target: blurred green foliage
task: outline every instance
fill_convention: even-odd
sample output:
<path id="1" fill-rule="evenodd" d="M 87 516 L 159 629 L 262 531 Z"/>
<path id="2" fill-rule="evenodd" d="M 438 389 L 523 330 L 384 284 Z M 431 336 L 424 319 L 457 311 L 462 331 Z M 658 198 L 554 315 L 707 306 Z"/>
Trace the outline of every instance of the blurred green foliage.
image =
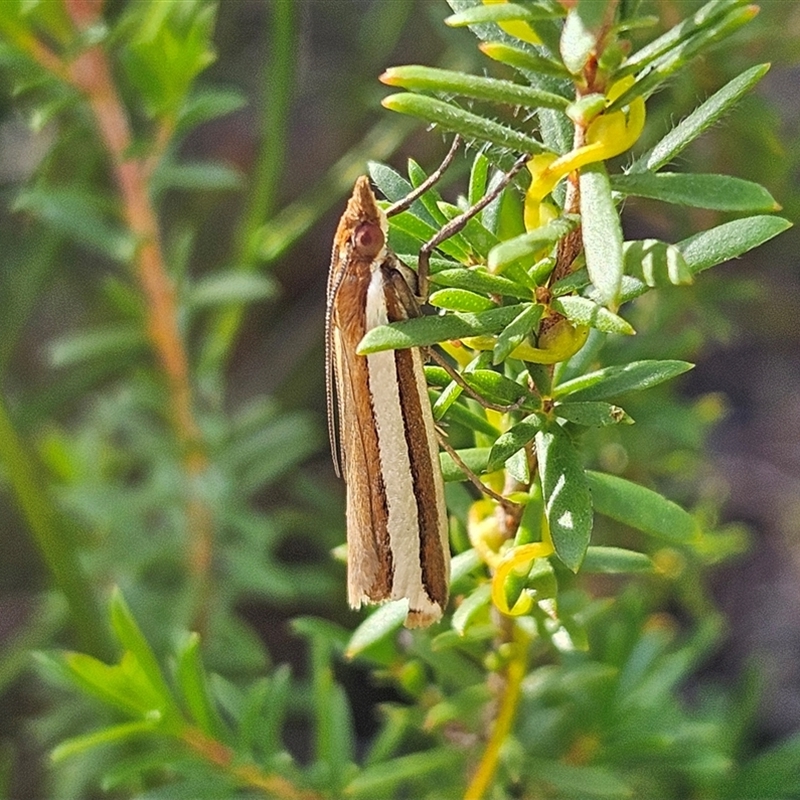
<path id="1" fill-rule="evenodd" d="M 748 303 L 764 287 L 699 274 L 766 241 L 786 227 L 759 181 L 796 212 L 788 178 L 797 153 L 776 160 L 775 120 L 751 90 L 766 70 L 753 66 L 768 39 L 740 0 L 700 3 L 578 2 L 568 12 L 555 0 L 412 2 L 314 4 L 276 0 L 259 7 L 266 52 L 245 68 L 255 101 L 233 86 L 231 66 L 215 61 L 233 11 L 207 0 L 109 4 L 8 0 L 0 11 L 4 127 L 23 117 L 34 134 L 16 133 L 18 166 L 5 154 L 5 212 L 0 222 L 0 463 L 5 499 L 3 593 L 22 602 L 1 643 L 0 685 L 20 724 L 1 731 L 0 791 L 10 796 L 234 797 L 698 797 L 734 800 L 800 797 L 800 741 L 796 736 L 761 750 L 752 741 L 758 680 L 747 671 L 732 690 L 695 678 L 726 629 L 706 590 L 707 569 L 746 549 L 746 531 L 720 522 L 721 501 L 703 452 L 706 436 L 725 411 L 718 397 L 681 399 L 672 381 L 709 342 L 731 336 L 730 307 Z M 386 161 L 417 125 L 402 115 L 378 113 L 377 76 L 400 41 L 413 51 L 417 39 L 441 51 L 437 67 L 397 67 L 382 76 L 402 91 L 384 105 L 463 135 L 471 149 L 446 178 L 470 176 L 465 197 L 448 205 L 434 189 L 393 222 L 391 244 L 413 266 L 421 241 L 482 196 L 521 152 L 568 153 L 576 119 L 590 120 L 647 98 L 648 122 L 633 151 L 583 169 L 583 217 L 585 264 L 551 281 L 557 244 L 576 231 L 575 216 L 526 230 L 522 219 L 532 203 L 511 187 L 438 252 L 432 262 L 436 305 L 453 313 L 371 332 L 371 349 L 482 336 L 493 340 L 463 371 L 469 388 L 493 402 L 519 404 L 502 422 L 461 391 L 439 367 L 428 368 L 436 415 L 474 471 L 503 469 L 523 487 L 527 508 L 503 545 L 475 532 L 491 517 L 452 461 L 443 456 L 454 553 L 451 618 L 430 631 L 400 631 L 406 610 L 391 603 L 372 612 L 354 631 L 344 606 L 343 569 L 327 555 L 345 536 L 339 489 L 315 460 L 323 446 L 317 403 L 299 396 L 316 353 L 302 348 L 305 304 L 283 302 L 306 235 L 372 160 Z M 322 15 L 345 66 L 309 104 L 346 120 L 319 144 L 328 164 L 293 150 L 303 50 L 308 15 Z M 522 343 L 545 351 L 541 321 L 554 311 L 590 333 L 582 349 L 553 368 L 515 355 Z M 250 159 L 205 158 L 202 135 L 244 113 L 249 102 L 258 132 Z M 425 179 L 422 167 L 410 161 L 407 174 L 373 162 L 372 179 L 390 201 Z M 548 528 L 556 555 L 529 559 L 499 587 L 490 580 L 502 558 L 546 542 Z M 573 104 L 574 90 L 594 70 L 599 86 L 630 74 L 637 78 L 611 106 L 601 92 Z M 266 308 L 271 320 L 270 349 L 258 349 L 246 317 Z M 278 375 L 268 396 L 237 379 L 255 369 Z M 625 196 L 625 221 L 640 237 L 624 242 L 617 210 Z M 297 188 L 291 171 L 306 160 L 312 174 Z M 768 46 L 791 57 L 791 42 L 772 37 Z M 540 479 L 524 455 L 535 441 Z M 780 4 L 766 3 L 771 36 Z M 32 749 L 43 765 L 23 774 Z M 563 211 L 563 183 L 552 200 Z M 302 641 L 303 662 L 288 651 Z M 520 189 L 537 180 L 523 170 Z"/>

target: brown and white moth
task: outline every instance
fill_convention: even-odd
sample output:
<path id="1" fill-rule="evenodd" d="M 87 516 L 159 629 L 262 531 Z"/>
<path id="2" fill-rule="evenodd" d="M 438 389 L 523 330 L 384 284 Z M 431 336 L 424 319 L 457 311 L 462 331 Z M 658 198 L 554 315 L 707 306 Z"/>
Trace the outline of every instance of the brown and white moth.
<path id="1" fill-rule="evenodd" d="M 419 349 L 405 349 L 358 356 L 356 349 L 365 333 L 374 327 L 418 315 L 415 274 L 387 247 L 388 222 L 371 189 L 367 177 L 360 177 L 336 231 L 328 282 L 326 324 L 326 358 L 329 398 L 329 426 L 334 462 L 338 464 L 330 389 L 336 388 L 341 465 L 347 488 L 348 594 L 350 606 L 407 598 L 409 605 L 406 627 L 423 627 L 440 619 L 447 603 L 450 563 L 447 518 L 435 430 Z"/>

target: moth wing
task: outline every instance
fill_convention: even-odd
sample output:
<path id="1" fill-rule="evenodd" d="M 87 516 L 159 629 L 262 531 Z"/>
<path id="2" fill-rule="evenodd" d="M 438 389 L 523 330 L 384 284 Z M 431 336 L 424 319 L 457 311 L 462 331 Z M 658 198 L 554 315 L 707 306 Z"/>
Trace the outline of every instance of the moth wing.
<path id="1" fill-rule="evenodd" d="M 387 513 L 380 464 L 376 457 L 378 444 L 370 439 L 376 436 L 371 416 L 360 406 L 369 400 L 366 384 L 366 359 L 355 354 L 355 347 L 342 346 L 342 334 L 337 328 L 334 332 L 334 342 L 341 449 L 347 493 L 348 575 L 348 597 L 351 607 L 358 608 L 364 602 L 378 602 L 388 598 L 388 590 L 391 585 L 391 556 L 386 529 Z"/>

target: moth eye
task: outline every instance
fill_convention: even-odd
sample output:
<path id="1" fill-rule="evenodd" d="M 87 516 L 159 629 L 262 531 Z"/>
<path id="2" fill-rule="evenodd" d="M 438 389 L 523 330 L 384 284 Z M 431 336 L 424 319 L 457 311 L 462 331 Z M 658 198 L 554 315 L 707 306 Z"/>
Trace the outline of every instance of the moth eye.
<path id="1" fill-rule="evenodd" d="M 353 235 L 353 246 L 357 253 L 369 257 L 376 257 L 383 247 L 385 242 L 384 234 L 379 225 L 371 222 L 364 222 L 357 227 Z"/>

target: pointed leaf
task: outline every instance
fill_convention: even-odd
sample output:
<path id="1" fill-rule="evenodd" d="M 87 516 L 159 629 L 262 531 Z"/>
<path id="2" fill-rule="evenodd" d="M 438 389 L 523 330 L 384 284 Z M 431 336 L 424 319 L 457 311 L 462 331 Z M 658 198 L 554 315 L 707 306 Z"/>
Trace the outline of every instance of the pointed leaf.
<path id="1" fill-rule="evenodd" d="M 464 636 L 470 624 L 481 611 L 488 606 L 491 598 L 491 582 L 486 582 L 482 584 L 460 603 L 452 618 L 452 627 L 460 636 Z"/>
<path id="2" fill-rule="evenodd" d="M 525 387 L 516 382 L 493 370 L 485 369 L 477 369 L 468 372 L 464 372 L 462 376 L 467 384 L 482 397 L 496 404 L 511 405 L 520 401 L 534 402 L 534 398 Z"/>
<path id="3" fill-rule="evenodd" d="M 522 311 L 523 305 L 512 305 L 472 314 L 450 314 L 444 317 L 421 317 L 378 327 L 368 331 L 359 345 L 358 353 L 363 355 L 384 350 L 426 346 L 443 341 L 497 333 L 507 326 Z"/>
<path id="4" fill-rule="evenodd" d="M 229 304 L 243 304 L 258 301 L 274 296 L 277 289 L 275 281 L 268 276 L 238 271 L 218 272 L 205 277 L 195 283 L 190 287 L 187 299 L 188 305 L 194 309 Z"/>
<path id="5" fill-rule="evenodd" d="M 158 693 L 166 709 L 179 713 L 172 697 L 171 691 L 164 678 L 154 652 L 150 646 L 127 605 L 119 589 L 115 588 L 111 596 L 110 605 L 112 627 L 124 648 L 130 652 L 139 664 L 154 690 Z"/>
<path id="6" fill-rule="evenodd" d="M 564 65 L 554 59 L 502 42 L 484 42 L 479 45 L 479 49 L 490 58 L 518 69 L 559 78 L 569 78 L 570 74 Z"/>
<path id="7" fill-rule="evenodd" d="M 586 475 L 596 511 L 602 514 L 643 532 L 676 544 L 685 544 L 698 537 L 698 526 L 694 518 L 678 505 L 649 489 L 616 476 L 587 470 Z"/>
<path id="8" fill-rule="evenodd" d="M 452 311 L 472 313 L 483 311 L 498 307 L 495 303 L 483 295 L 460 288 L 445 288 L 432 293 L 428 299 L 428 303 L 432 306 Z"/>
<path id="9" fill-rule="evenodd" d="M 83 191 L 49 188 L 27 190 L 19 195 L 13 209 L 30 212 L 62 233 L 82 245 L 99 251 L 110 258 L 122 263 L 130 263 L 136 251 L 136 240 L 121 224 L 110 220 L 95 198 Z"/>
<path id="10" fill-rule="evenodd" d="M 779 217 L 769 216 L 754 216 L 729 222 L 687 238 L 677 244 L 692 273 L 696 274 L 715 265 L 737 257 L 767 241 L 792 226 L 789 221 Z"/>
<path id="11" fill-rule="evenodd" d="M 704 102 L 674 128 L 659 142 L 652 148 L 637 158 L 628 170 L 629 174 L 633 174 L 656 171 L 671 161 L 678 155 L 695 139 L 712 126 L 758 83 L 770 68 L 770 64 L 763 64 L 751 68 L 732 80 Z"/>
<path id="12" fill-rule="evenodd" d="M 345 649 L 345 656 L 349 659 L 354 658 L 376 643 L 394 634 L 403 624 L 408 613 L 408 603 L 404 599 L 384 604 L 368 616 L 354 631 Z"/>
<path id="13" fill-rule="evenodd" d="M 587 550 L 581 569 L 585 572 L 592 573 L 617 574 L 651 572 L 655 569 L 652 561 L 646 554 L 622 548 L 607 546 L 590 546 Z M 595 501 L 595 511 L 601 512 Z M 590 479 L 590 488 L 593 486 Z"/>
<path id="14" fill-rule="evenodd" d="M 435 273 L 432 277 L 432 282 L 440 286 L 459 288 L 489 294 L 497 294 L 525 300 L 531 299 L 531 290 L 503 276 L 489 274 L 483 267 L 472 268 L 450 269 Z"/>
<path id="15" fill-rule="evenodd" d="M 725 211 L 758 212 L 777 211 L 780 207 L 765 188 L 753 182 L 729 176 L 713 174 L 653 173 L 643 173 L 611 176 L 611 186 L 613 190 L 627 196 L 633 195 L 691 207 Z"/>
<path id="16" fill-rule="evenodd" d="M 571 400 L 600 400 L 630 392 L 649 388 L 692 369 L 694 365 L 687 362 L 675 360 L 647 360 L 609 367 L 581 376 L 554 387 L 552 395 L 555 400 L 569 396 Z"/>
<path id="17" fill-rule="evenodd" d="M 434 776 L 438 785 L 449 771 L 460 768 L 463 756 L 451 747 L 440 747 L 396 758 L 365 767 L 358 774 L 343 790 L 347 797 L 373 799 L 395 796 L 400 785 L 409 786 L 421 781 L 427 785 Z"/>
<path id="18" fill-rule="evenodd" d="M 565 98 L 549 92 L 503 80 L 467 74 L 461 72 L 422 66 L 408 65 L 388 68 L 379 78 L 385 84 L 418 91 L 435 91 L 515 106 L 532 108 L 547 107 L 557 109 L 565 109 L 569 103 Z"/>
<path id="19" fill-rule="evenodd" d="M 514 21 L 529 21 L 555 18 L 561 15 L 555 10 L 550 10 L 543 8 L 531 8 L 510 2 L 493 4 L 477 5 L 461 10 L 445 19 L 445 24 L 451 27 L 463 27 L 490 22 L 496 23 Z"/>
<path id="20" fill-rule="evenodd" d="M 84 752 L 95 747 L 143 735 L 152 734 L 158 723 L 151 720 L 145 720 L 109 726 L 85 735 L 70 738 L 62 742 L 51 751 L 50 757 L 55 764 L 67 758 Z"/>
<path id="21" fill-rule="evenodd" d="M 460 134 L 470 140 L 489 142 L 516 152 L 535 154 L 543 152 L 545 148 L 540 142 L 516 130 L 443 101 L 426 96 L 409 93 L 399 93 L 383 98 L 382 105 L 387 109 L 418 117 L 429 123 L 438 125 L 445 130 Z"/>
<path id="22" fill-rule="evenodd" d="M 224 741 L 227 735 L 224 725 L 211 697 L 205 673 L 200 656 L 200 636 L 196 633 L 189 633 L 181 643 L 177 656 L 177 684 L 190 715 L 200 729 L 213 738 Z"/>
<path id="23" fill-rule="evenodd" d="M 51 343 L 49 347 L 51 364 L 57 367 L 65 367 L 96 359 L 108 359 L 117 360 L 146 351 L 150 347 L 144 330 L 140 327 L 128 325 L 112 325 L 102 329 L 75 334 Z"/>
<path id="24" fill-rule="evenodd" d="M 487 263 L 489 269 L 493 272 L 502 272 L 505 267 L 513 263 L 523 261 L 533 262 L 541 251 L 549 248 L 572 231 L 576 229 L 581 219 L 576 215 L 565 215 L 541 227 L 503 242 L 492 249 L 489 254 Z"/>

